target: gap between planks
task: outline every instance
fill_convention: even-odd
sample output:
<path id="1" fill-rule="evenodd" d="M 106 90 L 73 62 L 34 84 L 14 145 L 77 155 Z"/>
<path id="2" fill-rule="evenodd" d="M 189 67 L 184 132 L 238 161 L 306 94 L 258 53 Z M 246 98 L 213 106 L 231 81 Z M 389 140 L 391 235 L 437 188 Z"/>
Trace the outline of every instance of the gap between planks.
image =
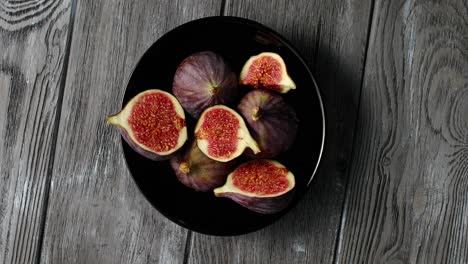
<path id="1" fill-rule="evenodd" d="M 359 119 L 359 110 L 361 106 L 361 96 L 364 82 L 364 78 L 367 67 L 367 55 L 368 55 L 370 39 L 373 25 L 373 19 L 375 11 L 375 0 L 372 0 L 370 10 L 366 42 L 363 65 L 363 69 L 361 75 L 361 82 L 359 90 L 358 103 L 356 111 L 357 111 L 356 118 L 354 122 L 354 128 L 350 152 L 352 154 L 354 150 L 356 139 L 356 130 Z M 339 225 L 335 243 L 335 246 L 332 263 L 337 264 L 339 252 L 341 251 L 342 236 L 342 232 L 345 222 L 346 214 L 345 210 L 346 206 L 349 188 L 348 189 L 349 184 L 350 172 L 351 164 L 347 167 L 346 176 L 346 182 L 344 192 L 344 198 L 342 202 L 342 206 L 340 220 L 340 225 Z"/>

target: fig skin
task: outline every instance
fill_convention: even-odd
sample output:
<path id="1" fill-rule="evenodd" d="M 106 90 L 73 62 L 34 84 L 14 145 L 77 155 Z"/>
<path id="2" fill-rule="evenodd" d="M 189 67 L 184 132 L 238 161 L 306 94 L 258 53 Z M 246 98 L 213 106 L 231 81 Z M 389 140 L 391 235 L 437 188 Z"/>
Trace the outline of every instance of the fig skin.
<path id="1" fill-rule="evenodd" d="M 233 184 L 233 176 L 239 168 L 250 163 L 259 162 L 266 162 L 275 166 L 276 168 L 285 169 L 285 166 L 274 160 L 253 160 L 242 164 L 231 173 L 228 176 L 225 184 L 221 187 L 214 189 L 215 196 L 228 198 L 248 209 L 261 214 L 274 214 L 283 210 L 291 203 L 294 196 L 295 188 L 295 179 L 293 174 L 289 171 L 287 171 L 286 179 L 288 180 L 288 188 L 285 190 L 276 194 L 260 195 L 240 189 Z M 259 178 L 252 180 L 256 182 Z"/>
<path id="2" fill-rule="evenodd" d="M 229 192 L 216 195 L 216 196 L 221 197 L 228 198 L 234 201 L 244 207 L 252 211 L 262 214 L 274 214 L 279 212 L 285 209 L 291 202 L 294 195 L 295 189 L 294 189 L 289 192 L 280 196 L 267 198 L 251 197 L 240 194 L 233 192 Z"/>
<path id="3" fill-rule="evenodd" d="M 187 112 L 194 118 L 198 118 L 205 109 L 216 104 L 230 105 L 236 102 L 238 95 L 238 82 L 236 74 L 230 68 L 224 59 L 219 55 L 211 51 L 203 51 L 191 55 L 182 61 L 175 73 L 173 81 L 173 93 Z"/>
<path id="4" fill-rule="evenodd" d="M 285 102 L 279 94 L 267 90 L 257 89 L 249 92 L 242 98 L 238 106 L 239 112 L 247 123 L 252 136 L 259 145 L 261 152 L 255 154 L 249 150 L 245 150 L 245 155 L 252 158 L 270 158 L 274 157 L 290 148 L 294 142 L 297 133 L 299 121 L 293 108 Z"/>
<path id="5" fill-rule="evenodd" d="M 228 162 L 219 162 L 211 159 L 204 155 L 197 146 L 195 140 L 186 145 L 182 151 L 180 152 L 170 160 L 170 164 L 179 181 L 186 186 L 197 191 L 205 192 L 210 191 L 224 184 L 228 174 L 237 166 L 237 161 L 233 160 Z"/>
<path id="6" fill-rule="evenodd" d="M 183 110 L 176 98 L 170 94 L 164 91 L 156 89 L 144 91 L 138 94 L 130 100 L 120 112 L 107 118 L 107 123 L 118 127 L 122 137 L 135 152 L 149 159 L 156 161 L 160 161 L 169 159 L 175 155 L 178 150 L 182 147 L 187 139 L 187 128 L 185 124 L 185 115 Z M 133 108 L 141 97 L 151 93 L 159 93 L 165 95 L 172 101 L 176 112 L 184 121 L 183 126 L 180 130 L 177 145 L 171 150 L 164 152 L 155 152 L 142 144 L 138 143 L 136 139 L 130 135 L 130 131 L 133 131 L 128 123 L 128 119 Z"/>

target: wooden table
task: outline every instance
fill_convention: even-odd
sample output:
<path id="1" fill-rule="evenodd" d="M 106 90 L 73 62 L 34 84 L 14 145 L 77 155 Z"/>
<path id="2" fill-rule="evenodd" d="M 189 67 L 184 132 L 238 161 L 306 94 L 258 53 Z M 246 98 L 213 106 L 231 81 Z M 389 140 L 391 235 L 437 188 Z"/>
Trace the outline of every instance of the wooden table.
<path id="1" fill-rule="evenodd" d="M 330 0 L 166 0 L 22 0 L 0 0 L 0 263 L 468 263 L 468 1 Z M 117 131 L 105 124 L 105 116 L 118 110 L 132 69 L 147 48 L 164 33 L 181 24 L 197 18 L 216 15 L 240 16 L 258 21 L 280 32 L 302 52 L 314 72 L 324 97 L 328 122 L 327 143 L 322 165 L 309 191 L 299 205 L 280 221 L 258 232 L 238 237 L 212 237 L 188 231 L 171 222 L 154 210 L 137 189 L 125 165 Z"/>

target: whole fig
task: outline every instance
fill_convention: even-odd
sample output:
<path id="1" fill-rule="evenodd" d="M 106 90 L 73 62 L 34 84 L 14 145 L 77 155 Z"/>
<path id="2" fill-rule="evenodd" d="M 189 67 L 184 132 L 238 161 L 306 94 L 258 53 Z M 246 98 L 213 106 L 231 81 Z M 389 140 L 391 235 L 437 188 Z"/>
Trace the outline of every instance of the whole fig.
<path id="1" fill-rule="evenodd" d="M 235 160 L 227 162 L 219 162 L 209 158 L 201 152 L 197 146 L 195 140 L 185 146 L 184 150 L 170 160 L 170 164 L 180 182 L 190 188 L 200 191 L 209 191 L 224 184 L 228 175 L 235 167 L 237 163 Z"/>
<path id="2" fill-rule="evenodd" d="M 248 150 L 244 153 L 249 157 L 258 158 L 270 158 L 275 156 L 282 152 L 286 151 L 293 143 L 297 133 L 298 125 L 298 120 L 295 112 L 293 108 L 285 102 L 279 94 L 269 91 L 260 89 L 256 89 L 246 94 L 241 100 L 238 106 L 238 110 L 248 125 L 252 136 L 259 145 L 261 152 L 255 154 Z"/>
<path id="3" fill-rule="evenodd" d="M 238 83 L 236 75 L 230 68 L 224 59 L 219 55 L 211 51 L 206 51 L 193 54 L 182 61 L 178 67 L 174 76 L 173 83 L 173 93 L 187 112 L 196 119 L 205 109 L 211 106 L 218 104 L 230 105 L 236 101 L 238 93 Z"/>

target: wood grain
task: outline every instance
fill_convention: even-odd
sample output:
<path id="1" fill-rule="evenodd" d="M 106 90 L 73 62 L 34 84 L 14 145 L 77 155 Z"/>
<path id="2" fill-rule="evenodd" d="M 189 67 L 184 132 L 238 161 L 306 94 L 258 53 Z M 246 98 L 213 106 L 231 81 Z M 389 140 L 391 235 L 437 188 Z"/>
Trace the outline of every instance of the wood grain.
<path id="1" fill-rule="evenodd" d="M 124 1 L 106 1 L 80 0 L 77 5 L 76 18 L 72 39 L 69 68 L 64 93 L 64 98 L 53 171 L 41 263 L 183 263 L 187 231 L 169 221 L 153 209 L 138 190 L 126 167 L 120 144 L 120 135 L 116 129 L 106 124 L 106 116 L 119 111 L 124 92 L 132 69 L 148 47 L 164 33 L 178 25 L 199 17 L 218 14 L 221 2 L 208 0 L 190 1 L 183 0 L 173 1 Z"/>
<path id="2" fill-rule="evenodd" d="M 68 50 L 67 39 L 69 28 L 71 2 L 54 0 L 38 2 L 25 0 L 21 2 L 13 1 L 0 1 L 0 174 L 0 263 L 34 263 L 38 260 L 51 169 L 56 137 L 61 90 Z"/>
<path id="3" fill-rule="evenodd" d="M 51 14 L 63 8 L 63 1 L 53 0 L 24 0 L 20 1 L 16 0 L 5 0 L 0 2 L 0 28 L 4 29 L 4 30 L 21 32 L 20 30 L 29 28 L 30 27 L 42 27 L 43 22 L 47 23 L 47 22 L 53 15 Z M 71 1 L 65 1 L 65 5 L 70 5 Z"/>
<path id="4" fill-rule="evenodd" d="M 329 263 L 333 261 L 335 245 L 339 227 L 344 196 L 345 177 L 350 155 L 361 82 L 370 12 L 371 1 L 285 1 L 281 0 L 269 1 L 247 1 L 227 1 L 224 14 L 250 18 L 271 27 L 289 39 L 299 50 L 311 66 L 322 91 L 327 114 L 327 145 L 320 171 L 313 182 L 311 188 L 300 204 L 281 220 L 273 225 L 255 233 L 237 237 L 211 237 L 194 233 L 191 243 L 189 263 Z"/>
<path id="5" fill-rule="evenodd" d="M 343 263 L 468 263 L 468 73 L 468 2 L 463 0 L 453 1 L 378 1 L 376 3 L 362 95 L 349 187 L 347 193 L 338 262 Z"/>

